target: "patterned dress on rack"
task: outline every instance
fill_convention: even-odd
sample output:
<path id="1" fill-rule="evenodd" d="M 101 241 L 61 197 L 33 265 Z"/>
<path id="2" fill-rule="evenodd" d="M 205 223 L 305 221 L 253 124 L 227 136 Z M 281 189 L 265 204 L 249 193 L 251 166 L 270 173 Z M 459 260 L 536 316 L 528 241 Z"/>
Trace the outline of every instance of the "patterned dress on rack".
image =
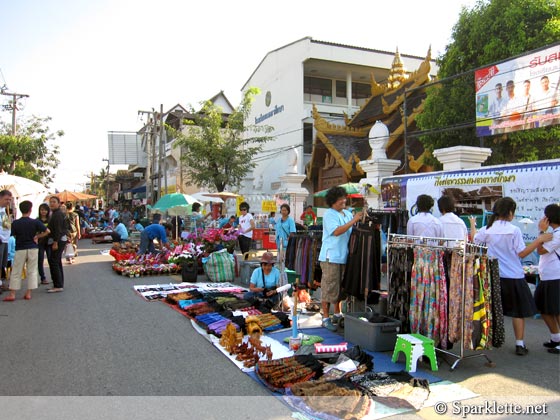
<path id="1" fill-rule="evenodd" d="M 472 346 L 473 316 L 473 256 L 468 254 L 465 258 L 466 262 L 465 267 L 465 277 L 463 283 L 463 256 L 455 251 L 452 256 L 452 261 L 450 273 L 451 278 L 450 283 L 449 298 L 450 302 L 449 307 L 449 324 L 448 335 L 450 343 L 455 343 L 463 340 L 463 347 L 467 349 Z M 463 323 L 464 329 L 464 333 L 461 337 L 461 323 Z M 463 292 L 465 305 L 463 309 Z"/>
<path id="2" fill-rule="evenodd" d="M 409 315 L 411 332 L 421 334 L 434 340 L 435 345 L 446 345 L 446 341 L 447 295 L 443 265 L 443 254 L 442 250 L 418 247 L 414 247 L 414 261 L 412 269 L 411 280 L 410 310 Z"/>

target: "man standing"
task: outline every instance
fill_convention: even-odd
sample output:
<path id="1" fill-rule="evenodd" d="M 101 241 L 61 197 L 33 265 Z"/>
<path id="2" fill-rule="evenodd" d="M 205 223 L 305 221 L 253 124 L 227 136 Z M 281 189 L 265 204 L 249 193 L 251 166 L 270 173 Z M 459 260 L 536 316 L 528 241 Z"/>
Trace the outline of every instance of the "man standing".
<path id="1" fill-rule="evenodd" d="M 49 231 L 41 221 L 30 217 L 32 209 L 32 203 L 29 201 L 24 201 L 19 204 L 19 208 L 22 214 L 21 218 L 16 220 L 12 223 L 11 232 L 15 239 L 16 245 L 16 250 L 10 278 L 10 291 L 8 296 L 2 300 L 10 302 L 15 300 L 16 291 L 21 288 L 23 267 L 27 265 L 27 290 L 23 299 L 31 300 L 31 290 L 38 288 L 38 239 L 48 235 Z"/>
<path id="2" fill-rule="evenodd" d="M 49 224 L 49 229 L 51 232 L 49 236 L 48 246 L 50 249 L 50 253 L 48 253 L 48 260 L 51 276 L 53 283 L 53 288 L 47 290 L 48 293 L 55 293 L 63 291 L 64 283 L 64 277 L 62 260 L 62 256 L 66 244 L 68 240 L 67 231 L 65 220 L 65 216 L 60 209 L 60 199 L 55 196 L 51 196 L 49 200 L 49 206 L 51 210 L 51 218 Z"/>
<path id="3" fill-rule="evenodd" d="M 165 223 L 163 224 L 152 224 L 148 226 L 141 232 L 140 239 L 140 244 L 139 248 L 138 255 L 142 255 L 146 253 L 146 252 L 153 253 L 155 252 L 154 239 L 158 241 L 161 247 L 165 246 L 166 248 L 170 248 L 170 244 L 166 236 L 171 233 L 172 227 L 169 223 Z"/>
<path id="4" fill-rule="evenodd" d="M 539 123 L 539 127 L 549 126 L 556 123 L 556 119 L 551 117 L 553 114 L 557 114 L 559 111 L 557 107 L 559 103 L 560 96 L 558 92 L 558 87 L 554 90 L 550 88 L 550 82 L 547 75 L 541 77 L 540 83 L 541 87 L 541 91 L 536 100 L 534 107 L 541 120 Z"/>
<path id="5" fill-rule="evenodd" d="M 341 300 L 340 287 L 343 279 L 343 275 L 348 254 L 348 243 L 352 230 L 352 226 L 362 218 L 362 213 L 358 212 L 352 218 L 352 213 L 346 209 L 346 191 L 341 187 L 333 187 L 326 193 L 326 203 L 330 207 L 323 215 L 323 233 L 321 250 L 318 258 L 322 271 L 321 289 L 322 321 L 322 326 L 331 331 L 337 331 L 337 324 L 342 317 L 341 310 Z M 334 306 L 333 320 L 329 317 L 330 303 Z"/>
<path id="6" fill-rule="evenodd" d="M 12 215 L 10 211 L 10 207 L 12 200 L 12 193 L 8 190 L 2 190 L 0 193 L 0 220 L 1 224 L 0 229 L 0 267 L 1 271 L 0 292 L 1 294 L 3 287 L 3 281 L 7 282 L 6 269 L 8 258 L 8 242 L 10 237 L 11 229 Z"/>

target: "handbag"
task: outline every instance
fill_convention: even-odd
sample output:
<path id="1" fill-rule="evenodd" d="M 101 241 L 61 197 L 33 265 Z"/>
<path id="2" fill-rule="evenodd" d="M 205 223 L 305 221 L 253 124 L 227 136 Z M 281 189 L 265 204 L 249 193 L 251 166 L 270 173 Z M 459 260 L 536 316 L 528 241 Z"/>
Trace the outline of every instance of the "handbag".
<path id="1" fill-rule="evenodd" d="M 74 258 L 75 256 L 75 251 L 73 246 L 72 243 L 68 242 L 65 246 L 63 256 L 63 258 Z"/>

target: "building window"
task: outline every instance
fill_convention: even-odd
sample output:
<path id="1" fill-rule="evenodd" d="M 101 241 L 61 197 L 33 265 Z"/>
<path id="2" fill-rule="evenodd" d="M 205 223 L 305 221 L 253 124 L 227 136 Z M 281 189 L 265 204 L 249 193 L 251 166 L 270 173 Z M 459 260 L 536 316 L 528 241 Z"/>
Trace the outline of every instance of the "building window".
<path id="1" fill-rule="evenodd" d="M 309 94 L 316 95 L 320 95 L 324 97 L 332 97 L 332 83 L 331 79 L 318 78 L 314 77 L 304 76 L 304 93 Z"/>
<path id="2" fill-rule="evenodd" d="M 371 95 L 371 89 L 369 84 L 354 82 L 352 82 L 352 99 L 368 99 Z M 346 88 L 347 84 L 346 81 L 342 81 L 336 80 L 336 96 L 340 98 L 346 98 Z"/>
<path id="3" fill-rule="evenodd" d="M 309 123 L 304 123 L 303 134 L 303 150 L 304 154 L 310 154 L 312 153 L 313 143 L 313 124 Z"/>

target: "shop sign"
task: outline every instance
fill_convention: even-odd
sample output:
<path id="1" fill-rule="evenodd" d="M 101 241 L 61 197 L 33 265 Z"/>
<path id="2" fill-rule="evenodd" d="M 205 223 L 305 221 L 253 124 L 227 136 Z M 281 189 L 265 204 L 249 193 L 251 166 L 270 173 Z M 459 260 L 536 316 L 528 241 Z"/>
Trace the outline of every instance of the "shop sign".
<path id="1" fill-rule="evenodd" d="M 277 208 L 275 200 L 263 200 L 261 205 L 262 207 L 262 211 L 268 213 L 277 211 Z"/>

